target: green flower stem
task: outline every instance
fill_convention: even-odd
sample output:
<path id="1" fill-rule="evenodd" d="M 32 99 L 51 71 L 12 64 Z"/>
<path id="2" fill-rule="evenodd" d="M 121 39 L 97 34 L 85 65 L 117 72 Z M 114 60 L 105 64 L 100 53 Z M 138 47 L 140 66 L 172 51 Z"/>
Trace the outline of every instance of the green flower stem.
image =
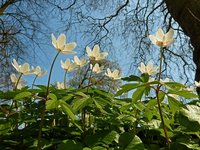
<path id="1" fill-rule="evenodd" d="M 66 69 L 64 76 L 64 89 L 66 89 L 66 79 L 67 71 Z"/>
<path id="2" fill-rule="evenodd" d="M 162 72 L 162 68 L 163 56 L 163 51 L 164 53 L 163 48 L 162 46 L 160 49 L 160 64 L 159 68 L 158 81 L 160 81 Z"/>
<path id="3" fill-rule="evenodd" d="M 82 83 L 81 74 L 81 67 L 79 65 L 78 72 L 79 82 L 79 86 L 81 89 L 81 81 Z"/>
<path id="4" fill-rule="evenodd" d="M 42 132 L 42 128 L 44 123 L 45 111 L 46 110 L 44 105 L 44 109 L 42 111 L 41 116 L 41 120 L 39 128 L 38 138 L 37 149 L 37 150 L 41 150 L 41 142 Z"/>
<path id="5" fill-rule="evenodd" d="M 164 134 L 166 139 L 166 143 L 169 147 L 170 142 L 167 134 L 167 129 L 165 125 L 164 119 L 162 118 L 164 118 L 162 113 L 161 104 L 160 105 L 161 101 L 160 103 L 159 93 L 161 85 L 159 83 L 156 90 L 156 96 L 158 107 L 161 120 L 163 128 Z M 162 72 L 162 68 L 163 54 L 163 47 L 161 47 L 160 50 L 160 64 L 158 77 L 158 81 L 160 81 Z"/>
<path id="6" fill-rule="evenodd" d="M 33 89 L 33 85 L 34 85 L 36 80 L 38 76 L 36 75 L 33 81 L 32 85 L 32 89 Z"/>
<path id="7" fill-rule="evenodd" d="M 17 87 L 21 78 L 23 74 L 24 73 L 21 73 L 18 79 L 14 89 L 16 92 L 17 88 Z"/>
<path id="8" fill-rule="evenodd" d="M 83 135 L 82 133 L 83 140 L 85 138 L 86 130 L 86 112 L 85 108 L 83 108 L 82 113 L 82 123 Z"/>
<path id="9" fill-rule="evenodd" d="M 87 92 L 89 91 L 90 82 L 92 75 L 92 71 L 94 66 L 93 66 L 90 71 L 90 73 L 88 81 Z"/>
<path id="10" fill-rule="evenodd" d="M 11 113 L 13 105 L 15 105 L 16 110 L 17 108 L 16 101 L 14 99 L 11 104 L 10 110 L 9 111 L 9 115 Z M 23 74 L 21 73 L 18 79 L 14 88 L 14 91 L 18 90 L 17 89 L 17 87 L 21 78 Z"/>
<path id="11" fill-rule="evenodd" d="M 59 50 L 55 57 L 51 65 L 50 72 L 49 74 L 47 87 L 46 94 L 46 98 L 48 96 L 49 92 L 50 81 L 51 77 L 54 64 L 57 58 L 60 53 L 60 52 Z"/>
<path id="12" fill-rule="evenodd" d="M 46 110 L 45 105 L 44 105 L 41 115 L 41 120 L 39 128 L 38 139 L 37 150 L 40 150 L 41 148 L 41 142 L 42 132 L 42 128 L 44 123 L 45 111 Z M 60 50 L 56 55 L 53 61 L 50 69 L 50 73 L 49 74 L 47 87 L 46 94 L 45 103 L 47 101 L 47 97 L 49 93 L 49 89 L 51 76 L 54 64 L 56 60 L 56 59 L 58 56 L 60 52 Z"/>

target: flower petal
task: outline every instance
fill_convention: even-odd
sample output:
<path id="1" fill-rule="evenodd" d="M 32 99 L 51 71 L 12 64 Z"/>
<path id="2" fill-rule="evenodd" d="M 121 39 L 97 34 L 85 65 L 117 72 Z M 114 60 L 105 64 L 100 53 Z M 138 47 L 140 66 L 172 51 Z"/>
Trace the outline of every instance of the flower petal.
<path id="1" fill-rule="evenodd" d="M 65 45 L 64 50 L 62 50 L 62 53 L 67 54 L 73 54 L 77 52 L 72 52 L 72 50 L 76 47 L 76 43 L 74 42 L 70 43 L 69 43 Z"/>
<path id="2" fill-rule="evenodd" d="M 52 44 L 57 50 L 57 42 L 56 38 L 53 33 L 51 34 L 52 40 Z"/>
<path id="3" fill-rule="evenodd" d="M 165 35 L 165 39 L 166 41 L 170 39 L 173 39 L 174 31 L 171 27 L 170 29 Z"/>
<path id="4" fill-rule="evenodd" d="M 157 42 L 157 40 L 155 36 L 153 35 L 149 35 L 149 38 L 154 45 L 158 45 L 156 44 Z"/>
<path id="5" fill-rule="evenodd" d="M 156 36 L 157 40 L 162 41 L 163 41 L 164 37 L 164 33 L 162 29 L 160 28 L 159 28 L 156 33 Z"/>
<path id="6" fill-rule="evenodd" d="M 65 34 L 60 34 L 57 40 L 57 45 L 58 47 L 57 48 L 62 51 L 65 47 L 66 42 L 66 38 Z"/>
<path id="7" fill-rule="evenodd" d="M 99 45 L 95 45 L 93 49 L 94 56 L 98 56 L 100 52 L 100 48 Z"/>

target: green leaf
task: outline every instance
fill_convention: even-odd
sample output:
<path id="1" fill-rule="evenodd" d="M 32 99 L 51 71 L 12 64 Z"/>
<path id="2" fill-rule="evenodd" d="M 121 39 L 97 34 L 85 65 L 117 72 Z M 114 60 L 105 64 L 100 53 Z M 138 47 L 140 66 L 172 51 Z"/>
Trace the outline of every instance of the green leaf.
<path id="1" fill-rule="evenodd" d="M 148 82 L 149 78 L 149 75 L 147 73 L 143 73 L 141 76 L 142 81 L 144 82 Z"/>
<path id="2" fill-rule="evenodd" d="M 200 107 L 195 105 L 186 105 L 186 109 L 184 108 L 183 108 L 179 111 L 178 118 L 181 125 L 186 127 L 187 128 L 192 131 L 199 131 L 200 127 Z"/>
<path id="3" fill-rule="evenodd" d="M 76 116 L 75 116 L 71 107 L 70 108 L 70 104 L 69 106 L 65 101 L 60 100 L 59 103 L 63 112 L 69 116 L 72 120 L 76 120 Z"/>
<path id="4" fill-rule="evenodd" d="M 82 92 L 77 92 L 74 94 L 82 97 L 84 98 L 88 98 L 90 97 Z"/>
<path id="5" fill-rule="evenodd" d="M 180 109 L 182 105 L 182 103 L 174 98 L 170 96 L 166 96 L 168 97 L 168 102 L 170 107 L 170 111 L 171 110 L 174 115 L 176 111 L 180 110 Z"/>
<path id="6" fill-rule="evenodd" d="M 124 94 L 122 93 L 126 93 L 138 87 L 139 86 L 141 85 L 137 83 L 132 83 L 134 84 L 126 84 L 121 87 L 121 90 L 118 91 L 115 96 L 118 96 Z"/>
<path id="7" fill-rule="evenodd" d="M 139 77 L 134 75 L 130 75 L 129 77 L 122 78 L 122 80 L 127 81 L 137 81 L 142 82 L 142 79 Z"/>
<path id="8" fill-rule="evenodd" d="M 143 111 L 146 107 L 142 102 L 138 102 L 138 103 L 133 104 L 135 108 L 136 108 L 141 111 Z"/>
<path id="9" fill-rule="evenodd" d="M 57 96 L 55 94 L 51 93 L 48 95 L 48 99 L 55 100 L 57 100 Z"/>
<path id="10" fill-rule="evenodd" d="M 187 98 L 187 99 L 198 98 L 198 95 L 195 94 L 189 91 L 185 90 L 178 91 L 176 90 L 170 90 L 169 89 L 168 94 L 174 94 Z"/>
<path id="11" fill-rule="evenodd" d="M 186 88 L 186 86 L 180 83 L 176 82 L 166 82 L 163 84 L 167 86 L 166 87 L 171 89 L 178 90 L 185 88 Z"/>
<path id="12" fill-rule="evenodd" d="M 56 109 L 58 108 L 59 102 L 57 99 L 52 99 L 54 100 L 48 100 L 46 103 L 46 108 L 47 110 Z"/>
<path id="13" fill-rule="evenodd" d="M 83 148 L 83 147 L 80 143 L 76 142 L 73 140 L 65 140 L 60 144 L 58 146 L 58 150 L 82 150 Z"/>
<path id="14" fill-rule="evenodd" d="M 106 145 L 112 144 L 112 143 L 115 139 L 118 134 L 116 131 L 111 131 L 105 135 L 102 140 L 103 143 L 108 144 Z"/>
<path id="15" fill-rule="evenodd" d="M 22 92 L 18 94 L 14 97 L 14 100 L 19 100 L 33 96 L 32 95 L 32 93 L 28 92 Z"/>
<path id="16" fill-rule="evenodd" d="M 141 88 L 137 88 L 135 91 L 132 96 L 132 102 L 135 103 L 142 98 L 144 91 L 146 87 L 140 87 Z"/>
<path id="17" fill-rule="evenodd" d="M 159 91 L 158 95 L 159 97 L 160 102 L 162 102 L 164 100 L 165 94 L 163 91 Z"/>
<path id="18" fill-rule="evenodd" d="M 108 114 L 97 101 L 93 99 L 94 102 L 96 106 L 102 113 L 107 114 Z"/>
<path id="19" fill-rule="evenodd" d="M 129 132 L 124 132 L 120 137 L 119 139 L 119 143 L 122 148 L 122 149 L 127 150 L 143 150 L 145 149 L 143 144 L 139 137 L 138 136 L 133 134 L 134 133 Z"/>
<path id="20" fill-rule="evenodd" d="M 100 146 L 96 146 L 91 149 L 93 150 L 108 150 L 104 147 Z"/>
<path id="21" fill-rule="evenodd" d="M 76 99 L 73 105 L 73 109 L 76 113 L 77 112 L 87 106 L 92 102 L 92 99 L 87 97 L 87 98 Z"/>

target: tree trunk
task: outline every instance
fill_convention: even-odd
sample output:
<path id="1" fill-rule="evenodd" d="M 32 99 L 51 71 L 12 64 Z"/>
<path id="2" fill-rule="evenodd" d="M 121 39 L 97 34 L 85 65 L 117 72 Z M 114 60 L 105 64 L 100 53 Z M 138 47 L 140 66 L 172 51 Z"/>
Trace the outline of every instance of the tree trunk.
<path id="1" fill-rule="evenodd" d="M 182 28 L 185 34 L 190 37 L 192 46 L 194 47 L 193 56 L 193 60 L 196 65 L 196 69 L 195 80 L 199 82 L 200 80 L 200 1 L 198 0 L 165 0 L 165 2 L 169 12 L 171 15 L 178 23 Z M 200 93 L 200 89 L 197 89 L 198 93 Z"/>

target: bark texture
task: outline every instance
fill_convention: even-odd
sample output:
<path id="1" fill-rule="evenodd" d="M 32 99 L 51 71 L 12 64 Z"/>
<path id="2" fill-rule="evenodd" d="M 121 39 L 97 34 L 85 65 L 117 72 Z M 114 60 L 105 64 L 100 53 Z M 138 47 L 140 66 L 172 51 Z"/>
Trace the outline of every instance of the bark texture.
<path id="1" fill-rule="evenodd" d="M 165 0 L 165 2 L 169 12 L 171 15 L 178 23 L 182 28 L 185 34 L 190 37 L 193 48 L 194 46 L 193 56 L 193 60 L 196 65 L 196 70 L 195 79 L 196 81 L 200 81 L 200 0 Z M 200 89 L 198 89 L 198 93 L 200 93 Z"/>

